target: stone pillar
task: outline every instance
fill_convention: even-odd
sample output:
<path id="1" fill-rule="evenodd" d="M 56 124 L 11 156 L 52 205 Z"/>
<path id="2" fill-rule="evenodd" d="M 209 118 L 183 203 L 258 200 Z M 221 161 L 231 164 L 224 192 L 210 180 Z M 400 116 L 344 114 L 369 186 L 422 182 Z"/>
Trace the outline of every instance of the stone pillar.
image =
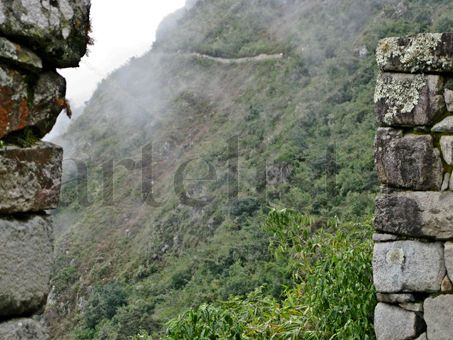
<path id="1" fill-rule="evenodd" d="M 19 1 L 0 1 L 0 321 L 0 339 L 47 339 L 46 330 L 34 315 L 39 314 L 45 305 L 48 293 L 53 249 L 52 224 L 46 211 L 57 207 L 60 189 L 63 153 L 61 147 L 39 140 L 51 130 L 60 112 L 67 107 L 65 79 L 57 73 L 56 68 L 76 67 L 86 51 L 88 41 L 90 1 L 86 0 L 17 0 Z"/>
<path id="2" fill-rule="evenodd" d="M 453 339 L 453 159 L 453 33 L 439 34 L 421 34 L 409 37 L 383 39 L 379 44 L 376 55 L 380 73 L 378 77 L 375 95 L 376 113 L 378 125 L 375 143 L 375 162 L 379 180 L 382 184 L 381 191 L 376 200 L 376 206 L 373 269 L 378 302 L 375 312 L 375 331 L 378 340 L 417 339 Z"/>

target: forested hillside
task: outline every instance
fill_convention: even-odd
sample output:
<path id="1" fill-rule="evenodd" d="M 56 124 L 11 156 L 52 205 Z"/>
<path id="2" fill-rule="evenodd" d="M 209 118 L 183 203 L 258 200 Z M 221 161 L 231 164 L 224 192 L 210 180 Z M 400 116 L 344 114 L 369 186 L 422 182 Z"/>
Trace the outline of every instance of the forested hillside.
<path id="1" fill-rule="evenodd" d="M 259 300 L 276 310 L 279 302 L 293 307 L 287 297 L 328 283 L 331 295 L 320 302 L 317 290 L 301 299 L 309 311 L 333 311 L 322 322 L 307 318 L 298 330 L 313 328 L 312 338 L 336 335 L 329 327 L 344 328 L 343 337 L 359 329 L 371 337 L 370 312 L 373 306 L 369 261 L 373 199 L 378 188 L 373 165 L 373 138 L 374 132 L 373 95 L 376 73 L 374 50 L 380 38 L 429 31 L 453 30 L 453 4 L 447 0 L 198 0 L 165 20 L 151 51 L 114 72 L 101 83 L 81 115 L 58 141 L 65 146 L 66 158 L 72 158 L 87 166 L 88 176 L 85 182 L 82 165 L 77 172 L 73 162 L 67 161 L 61 208 L 55 214 L 57 233 L 57 258 L 46 316 L 55 337 L 73 339 L 125 339 L 138 333 L 160 335 L 180 338 L 183 327 L 191 327 L 186 319 L 174 319 L 189 309 L 207 303 L 223 317 L 217 302 L 259 291 Z M 360 275 L 361 287 L 349 287 L 348 278 L 323 282 L 321 273 L 342 274 L 328 269 L 347 265 L 354 259 L 358 269 L 346 275 Z M 239 334 L 251 335 L 264 324 L 252 318 L 234 319 L 245 313 L 235 304 L 229 317 L 242 327 L 233 333 L 217 333 L 221 337 Z M 261 305 L 260 320 L 300 320 L 299 310 L 272 316 Z M 141 179 L 148 160 L 153 170 L 145 175 L 148 191 L 144 200 Z M 328 304 L 360 305 L 357 315 L 346 307 L 337 309 Z M 335 325 L 329 320 L 340 320 L 348 312 L 352 321 Z M 112 184 L 104 179 L 114 161 Z M 260 336 L 279 334 L 276 326 Z M 326 253 L 312 252 L 316 245 Z M 283 207 L 299 213 L 282 212 Z M 350 295 L 355 288 L 361 296 Z M 338 249 L 338 262 L 332 249 Z M 275 222 L 279 210 L 283 217 Z M 246 299 L 253 304 L 254 294 Z"/>

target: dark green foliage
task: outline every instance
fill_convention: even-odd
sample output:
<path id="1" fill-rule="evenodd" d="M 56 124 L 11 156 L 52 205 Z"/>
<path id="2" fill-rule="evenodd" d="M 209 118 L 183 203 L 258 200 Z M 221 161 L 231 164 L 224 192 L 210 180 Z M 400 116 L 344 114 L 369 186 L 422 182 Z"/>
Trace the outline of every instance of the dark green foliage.
<path id="1" fill-rule="evenodd" d="M 195 310 L 190 310 L 183 316 L 186 322 L 176 321 L 171 321 L 169 324 L 168 337 L 172 339 L 241 339 L 245 326 L 237 320 L 237 316 L 235 315 L 227 309 L 210 305 L 202 305 Z"/>
<path id="2" fill-rule="evenodd" d="M 171 287 L 174 289 L 181 289 L 191 280 L 192 276 L 192 270 L 191 268 L 187 268 L 180 271 L 175 272 L 172 277 L 171 280 Z"/>
<path id="3" fill-rule="evenodd" d="M 125 305 L 127 296 L 125 289 L 119 284 L 113 283 L 105 286 L 100 286 L 96 288 L 88 301 L 84 315 L 85 317 L 85 322 L 88 328 L 94 329 L 101 319 L 112 319 L 116 314 L 118 308 Z"/>
<path id="4" fill-rule="evenodd" d="M 453 19 L 450 17 L 446 16 L 442 16 L 436 23 L 434 27 L 435 27 L 435 31 L 440 32 L 452 32 L 453 30 Z"/>
<path id="5" fill-rule="evenodd" d="M 235 297 L 225 302 L 212 305 L 203 305 L 187 312 L 179 318 L 168 322 L 167 339 L 242 339 L 246 338 L 261 339 L 277 338 L 286 339 L 373 339 L 372 315 L 375 303 L 371 269 L 370 267 L 372 243 L 370 239 L 372 228 L 369 224 L 356 224 L 338 225 L 335 221 L 329 222 L 325 225 L 329 231 L 321 230 L 311 234 L 313 223 L 310 219 L 290 211 L 272 211 L 266 224 L 268 231 L 274 236 L 270 247 L 275 253 L 276 261 L 280 262 L 284 259 L 293 271 L 293 283 L 286 290 L 282 300 L 275 299 L 259 288 L 245 298 Z"/>
<path id="6" fill-rule="evenodd" d="M 245 216 L 250 216 L 260 208 L 260 205 L 256 198 L 250 197 L 248 198 L 241 198 L 234 201 L 230 210 L 232 215 L 236 217 Z"/>

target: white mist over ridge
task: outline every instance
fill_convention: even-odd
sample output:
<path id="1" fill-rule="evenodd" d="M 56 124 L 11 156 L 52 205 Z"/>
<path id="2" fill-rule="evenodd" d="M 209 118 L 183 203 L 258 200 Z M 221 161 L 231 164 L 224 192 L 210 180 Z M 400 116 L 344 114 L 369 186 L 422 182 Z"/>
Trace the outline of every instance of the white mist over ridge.
<path id="1" fill-rule="evenodd" d="M 164 1 L 131 0 L 127 2 L 116 0 L 98 0 L 92 2 L 91 16 L 92 20 L 92 31 L 91 35 L 94 40 L 94 45 L 90 46 L 88 55 L 83 59 L 79 68 L 59 71 L 66 77 L 68 84 L 68 97 L 77 107 L 82 106 L 94 91 L 98 82 L 104 78 L 113 70 L 123 65 L 132 57 L 140 56 L 150 49 L 155 37 L 157 29 L 162 19 L 184 5 L 184 0 L 170 0 Z"/>
<path id="2" fill-rule="evenodd" d="M 131 0 L 127 2 L 119 0 L 94 0 L 92 4 L 91 12 L 92 28 L 91 36 L 95 43 L 89 47 L 89 54 L 83 58 L 79 68 L 58 70 L 67 79 L 67 97 L 77 112 L 81 112 L 86 102 L 92 95 L 100 81 L 105 78 L 114 70 L 125 64 L 130 58 L 140 56 L 150 49 L 156 37 L 157 30 L 162 20 L 167 16 L 185 5 L 185 0 L 150 1 L 146 0 Z M 65 131 L 70 123 L 69 119 L 65 114 L 61 114 L 52 132 L 45 138 L 50 141 Z"/>

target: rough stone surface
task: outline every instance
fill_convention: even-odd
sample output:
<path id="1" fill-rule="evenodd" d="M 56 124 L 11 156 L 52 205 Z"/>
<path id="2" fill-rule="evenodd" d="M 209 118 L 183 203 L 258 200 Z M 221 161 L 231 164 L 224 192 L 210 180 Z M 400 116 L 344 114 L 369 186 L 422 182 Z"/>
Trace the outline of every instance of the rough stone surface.
<path id="1" fill-rule="evenodd" d="M 378 293 L 377 292 L 376 297 L 379 302 L 382 302 L 390 304 L 395 304 L 408 303 L 415 302 L 416 300 L 415 296 L 412 294 L 408 293 L 390 294 Z"/>
<path id="2" fill-rule="evenodd" d="M 5 340 L 45 340 L 49 339 L 48 335 L 40 324 L 36 321 L 32 319 L 16 319 L 4 323 L 0 323 L 0 339 Z"/>
<path id="3" fill-rule="evenodd" d="M 427 326 L 427 339 L 444 340 L 451 340 L 453 332 L 453 295 L 442 295 L 435 298 L 429 298 L 425 300 L 424 307 L 424 316 Z"/>
<path id="4" fill-rule="evenodd" d="M 426 237 L 444 240 L 453 238 L 453 196 L 449 190 L 448 192 L 402 192 L 384 193 L 377 196 L 376 203 L 375 227 L 379 232 L 396 234 L 413 237 Z"/>
<path id="5" fill-rule="evenodd" d="M 440 144 L 443 158 L 447 164 L 452 165 L 453 165 L 453 136 L 442 136 L 440 140 Z"/>
<path id="6" fill-rule="evenodd" d="M 449 112 L 453 112 L 453 90 L 449 89 L 445 89 L 445 93 L 444 96 L 446 105 Z"/>
<path id="7" fill-rule="evenodd" d="M 403 136 L 402 131 L 389 128 L 379 128 L 377 134 L 375 143 L 376 149 L 375 157 L 376 167 L 379 179 L 382 183 L 392 187 L 409 189 L 414 190 L 440 190 L 443 179 L 443 168 L 441 159 L 437 149 L 434 148 L 432 136 L 428 135 L 409 135 Z"/>
<path id="8" fill-rule="evenodd" d="M 373 235 L 373 241 L 376 242 L 386 242 L 399 240 L 397 235 L 387 234 L 382 234 L 376 233 L 374 234 Z"/>
<path id="9" fill-rule="evenodd" d="M 49 209 L 56 208 L 59 200 L 59 195 L 61 182 L 62 162 L 63 152 L 61 148 L 51 143 L 39 142 L 33 146 L 28 148 L 21 148 L 14 146 L 7 146 L 0 150 L 0 213 L 14 213 L 38 211 Z"/>
<path id="10" fill-rule="evenodd" d="M 426 333 L 424 333 L 417 338 L 414 340 L 428 340 L 427 337 Z"/>
<path id="11" fill-rule="evenodd" d="M 432 132 L 441 133 L 453 133 L 453 116 L 449 116 L 447 117 L 437 124 L 432 128 Z"/>
<path id="12" fill-rule="evenodd" d="M 420 303 L 405 303 L 398 305 L 402 308 L 409 311 L 416 312 L 423 312 L 423 303 L 419 302 Z"/>
<path id="13" fill-rule="evenodd" d="M 58 68 L 78 66 L 80 59 L 86 52 L 86 46 L 88 42 L 90 0 L 16 0 L 14 1 L 1 1 L 0 6 L 0 35 L 10 38 L 18 39 L 31 49 L 35 51 L 48 63 Z"/>
<path id="14" fill-rule="evenodd" d="M 453 72 L 453 58 L 450 57 L 453 55 L 453 32 L 448 33 L 430 33 L 420 34 L 408 37 L 392 37 L 381 40 L 376 51 L 376 55 L 378 66 L 384 71 L 407 72 L 411 73 L 442 72 Z"/>
<path id="15" fill-rule="evenodd" d="M 392 304 L 397 304 L 404 303 L 415 302 L 416 300 L 414 295 L 409 293 L 390 294 L 380 293 L 376 293 L 376 299 L 380 302 L 382 302 Z"/>
<path id="16" fill-rule="evenodd" d="M 448 172 L 444 174 L 444 177 L 441 189 L 441 191 L 447 191 L 449 189 L 450 177 L 450 172 L 449 174 Z"/>
<path id="17" fill-rule="evenodd" d="M 444 243 L 444 253 L 445 263 L 447 271 L 449 277 L 453 277 L 453 242 L 451 241 Z"/>
<path id="18" fill-rule="evenodd" d="M 0 318 L 19 316 L 35 312 L 44 305 L 49 291 L 49 282 L 52 260 L 52 228 L 46 216 L 33 215 L 20 218 L 0 218 L 0 227 Z"/>
<path id="19" fill-rule="evenodd" d="M 7 63 L 21 67 L 28 70 L 35 71 L 40 71 L 43 67 L 41 59 L 34 53 L 30 50 L 12 42 L 7 39 L 3 37 L 0 37 L 0 60 Z"/>
<path id="20" fill-rule="evenodd" d="M 412 127 L 416 126 L 431 125 L 445 112 L 444 90 L 444 78 L 436 75 L 420 75 L 383 73 L 378 76 L 374 99 L 376 106 L 376 113 L 379 126 L 407 126 Z"/>
<path id="21" fill-rule="evenodd" d="M 453 290 L 453 285 L 448 276 L 447 274 L 442 281 L 441 286 L 441 292 L 444 293 L 451 293 Z"/>
<path id="22" fill-rule="evenodd" d="M 58 116 L 64 107 L 65 103 L 66 84 L 65 79 L 55 72 L 46 72 L 39 75 L 35 81 L 29 76 L 12 68 L 0 65 L 0 139 L 11 133 L 28 127 L 32 127 L 37 137 L 42 137 L 51 130 Z"/>
<path id="23" fill-rule="evenodd" d="M 417 336 L 424 330 L 424 324 L 414 312 L 407 311 L 397 307 L 381 303 L 379 303 L 375 310 L 375 318 L 374 320 L 376 336 L 377 340 L 391 340 L 415 338 Z"/>
<path id="24" fill-rule="evenodd" d="M 441 243 L 423 243 L 416 241 L 398 241 L 390 243 L 379 243 L 375 244 L 373 260 L 373 269 L 374 283 L 377 291 L 385 293 L 410 292 L 438 292 L 446 272 L 444 262 L 443 247 Z"/>

